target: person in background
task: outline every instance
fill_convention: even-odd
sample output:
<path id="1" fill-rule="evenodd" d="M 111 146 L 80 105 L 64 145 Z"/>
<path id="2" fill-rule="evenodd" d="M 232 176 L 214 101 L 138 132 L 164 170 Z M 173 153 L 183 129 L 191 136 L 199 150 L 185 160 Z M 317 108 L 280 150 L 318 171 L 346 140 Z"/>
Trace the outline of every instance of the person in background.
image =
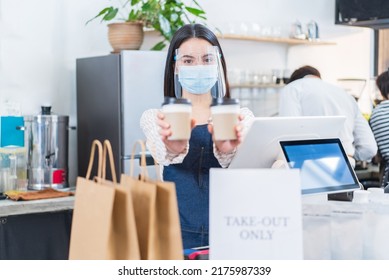
<path id="1" fill-rule="evenodd" d="M 381 172 L 381 177 L 382 187 L 386 188 L 388 184 L 389 170 L 389 99 L 389 71 L 385 71 L 378 76 L 376 80 L 376 84 L 384 100 L 381 102 L 374 108 L 371 116 L 369 122 L 378 146 L 378 151 L 382 158 L 380 166 Z M 389 192 L 389 187 L 385 189 L 385 192 Z"/>
<path id="2" fill-rule="evenodd" d="M 191 78 L 190 83 L 179 79 L 182 90 L 182 97 L 190 100 L 192 104 L 192 130 L 190 140 L 167 140 L 172 132 L 169 125 L 164 119 L 163 113 L 158 109 L 150 109 L 144 112 L 139 123 L 146 137 L 146 145 L 158 164 L 163 165 L 163 180 L 175 182 L 176 188 L 182 234 L 184 248 L 190 248 L 208 245 L 209 215 L 209 169 L 215 167 L 227 167 L 234 156 L 237 146 L 241 143 L 243 133 L 253 118 L 253 114 L 248 108 L 241 108 L 240 122 L 236 127 L 237 140 L 225 141 L 213 141 L 212 125 L 208 123 L 211 115 L 210 106 L 212 100 L 211 89 L 201 86 L 206 84 L 209 79 L 203 65 L 207 64 L 207 49 L 212 46 L 217 46 L 221 55 L 221 62 L 223 66 L 226 89 L 225 97 L 229 99 L 230 95 L 228 84 L 226 64 L 222 50 L 216 36 L 204 26 L 199 24 L 188 24 L 179 29 L 174 35 L 170 44 L 167 54 L 164 79 L 164 97 L 176 97 L 174 77 L 176 72 L 180 70 L 179 65 L 191 66 Z M 179 58 L 175 56 L 177 48 L 180 54 Z"/>
<path id="3" fill-rule="evenodd" d="M 343 145 L 352 165 L 355 166 L 355 160 L 362 161 L 371 161 L 377 152 L 377 145 L 373 134 L 367 121 L 362 114 L 355 99 L 341 88 L 326 82 L 322 80 L 320 72 L 315 68 L 311 66 L 303 66 L 292 73 L 289 83 L 284 87 L 280 94 L 279 113 L 280 116 L 334 116 L 341 115 L 346 116 L 345 127 L 340 136 Z"/>

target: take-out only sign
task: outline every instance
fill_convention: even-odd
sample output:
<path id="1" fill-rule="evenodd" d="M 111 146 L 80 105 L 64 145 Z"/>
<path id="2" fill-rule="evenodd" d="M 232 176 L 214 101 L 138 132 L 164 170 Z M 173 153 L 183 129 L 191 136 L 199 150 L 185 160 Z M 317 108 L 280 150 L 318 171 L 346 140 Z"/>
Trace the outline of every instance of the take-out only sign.
<path id="1" fill-rule="evenodd" d="M 302 219 L 300 177 L 299 170 L 285 169 L 222 169 L 211 169 L 210 176 L 210 259 L 245 259 L 249 260 L 264 259 L 303 259 Z"/>

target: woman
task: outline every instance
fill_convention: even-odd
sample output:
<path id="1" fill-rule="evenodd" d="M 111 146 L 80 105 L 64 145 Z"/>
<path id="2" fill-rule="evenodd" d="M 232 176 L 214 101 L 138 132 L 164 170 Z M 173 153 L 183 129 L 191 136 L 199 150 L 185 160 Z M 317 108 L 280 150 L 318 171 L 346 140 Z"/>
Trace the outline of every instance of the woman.
<path id="1" fill-rule="evenodd" d="M 376 80 L 376 84 L 384 100 L 376 106 L 373 111 L 369 122 L 378 146 L 378 151 L 382 158 L 381 165 L 380 169 L 384 172 L 381 179 L 382 187 L 387 187 L 384 192 L 389 192 L 388 182 L 389 172 L 389 99 L 389 71 L 385 71 L 378 76 Z"/>
<path id="2" fill-rule="evenodd" d="M 154 158 L 159 164 L 164 166 L 163 173 L 163 180 L 175 182 L 177 195 L 184 248 L 190 248 L 208 245 L 209 213 L 209 169 L 215 167 L 227 167 L 234 156 L 237 147 L 242 141 L 243 130 L 248 126 L 250 120 L 254 117 L 251 111 L 246 108 L 241 108 L 240 122 L 235 128 L 237 139 L 229 141 L 212 141 L 212 125 L 207 123 L 210 118 L 210 106 L 212 99 L 211 88 L 202 86 L 209 80 L 203 66 L 208 62 L 207 49 L 213 46 L 217 46 L 221 56 L 221 62 L 226 86 L 225 97 L 230 97 L 226 72 L 226 65 L 220 45 L 216 37 L 209 29 L 199 24 L 188 24 L 179 29 L 175 34 L 171 41 L 167 56 L 164 80 L 164 97 L 176 97 L 178 87 L 182 88 L 182 97 L 190 100 L 192 104 L 192 132 L 189 140 L 167 140 L 172 133 L 169 124 L 164 120 L 164 116 L 158 108 L 145 111 L 141 118 L 141 126 L 146 137 L 148 150 L 152 152 Z M 175 77 L 180 65 L 190 65 L 191 73 L 198 77 L 194 82 L 193 78 L 189 84 L 180 78 L 179 85 L 175 83 Z"/>

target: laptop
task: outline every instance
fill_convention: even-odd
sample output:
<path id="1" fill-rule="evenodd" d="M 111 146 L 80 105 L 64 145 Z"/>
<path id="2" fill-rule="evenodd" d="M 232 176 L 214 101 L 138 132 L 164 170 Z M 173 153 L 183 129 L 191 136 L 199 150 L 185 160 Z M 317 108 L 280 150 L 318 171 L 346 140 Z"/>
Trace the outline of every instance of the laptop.
<path id="1" fill-rule="evenodd" d="M 345 116 L 302 116 L 297 117 L 256 117 L 253 121 L 228 168 L 271 168 L 275 161 L 282 158 L 279 143 L 280 140 L 315 139 L 320 138 L 339 138 L 344 129 L 344 125 L 346 118 Z"/>
<path id="2" fill-rule="evenodd" d="M 356 189 L 360 189 L 360 185 L 356 175 L 350 163 L 340 140 L 337 138 L 335 139 L 316 139 L 302 140 L 280 141 L 279 143 L 288 167 L 300 169 L 301 181 L 301 191 L 303 195 L 325 193 L 330 194 L 344 192 L 343 199 L 336 200 L 351 200 L 350 193 Z M 337 198 L 342 196 L 341 195 L 331 196 Z"/>

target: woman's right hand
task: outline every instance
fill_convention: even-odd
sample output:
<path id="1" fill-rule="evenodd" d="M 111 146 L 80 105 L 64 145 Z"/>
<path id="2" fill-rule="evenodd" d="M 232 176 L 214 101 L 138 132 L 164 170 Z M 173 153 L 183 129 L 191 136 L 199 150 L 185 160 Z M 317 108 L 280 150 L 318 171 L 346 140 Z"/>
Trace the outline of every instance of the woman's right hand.
<path id="1" fill-rule="evenodd" d="M 168 140 L 168 137 L 172 135 L 172 131 L 169 123 L 168 123 L 164 120 L 165 118 L 164 114 L 160 111 L 157 116 L 157 124 L 159 127 L 159 133 L 161 136 L 161 138 L 167 149 L 169 153 L 175 154 L 179 154 L 183 152 L 187 146 L 188 142 L 188 140 Z M 192 130 L 195 125 L 195 121 L 193 118 L 191 121 L 191 126 Z"/>

